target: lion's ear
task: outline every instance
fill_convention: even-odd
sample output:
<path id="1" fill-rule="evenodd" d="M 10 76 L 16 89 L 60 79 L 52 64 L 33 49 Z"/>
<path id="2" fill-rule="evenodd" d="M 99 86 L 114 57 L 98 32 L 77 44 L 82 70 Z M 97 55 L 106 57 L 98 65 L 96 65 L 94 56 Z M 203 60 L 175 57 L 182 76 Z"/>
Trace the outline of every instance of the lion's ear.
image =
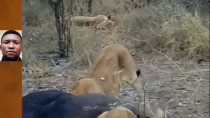
<path id="1" fill-rule="evenodd" d="M 107 17 L 109 21 L 111 19 L 111 15 L 109 15 Z"/>
<path id="2" fill-rule="evenodd" d="M 139 77 L 141 74 L 141 70 L 139 68 L 136 72 L 137 77 Z"/>

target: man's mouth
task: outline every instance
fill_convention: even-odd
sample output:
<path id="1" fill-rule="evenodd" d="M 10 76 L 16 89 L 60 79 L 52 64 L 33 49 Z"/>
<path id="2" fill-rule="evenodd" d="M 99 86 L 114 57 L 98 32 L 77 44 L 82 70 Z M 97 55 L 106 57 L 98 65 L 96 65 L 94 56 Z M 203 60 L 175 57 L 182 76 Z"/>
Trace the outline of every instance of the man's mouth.
<path id="1" fill-rule="evenodd" d="M 5 53 L 10 54 L 15 54 L 17 52 L 13 51 L 8 51 Z"/>

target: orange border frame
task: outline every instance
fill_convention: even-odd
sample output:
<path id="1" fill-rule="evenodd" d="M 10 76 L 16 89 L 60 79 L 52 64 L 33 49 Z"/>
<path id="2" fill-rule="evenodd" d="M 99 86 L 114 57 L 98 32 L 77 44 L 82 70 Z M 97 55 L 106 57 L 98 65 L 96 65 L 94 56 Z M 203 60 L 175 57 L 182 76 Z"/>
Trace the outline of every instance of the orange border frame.
<path id="1" fill-rule="evenodd" d="M 22 118 L 22 62 L 1 62 L 0 65 L 0 104 L 0 116 L 3 118 Z"/>
<path id="2" fill-rule="evenodd" d="M 5 118 L 22 118 L 22 62 L 0 62 L 0 117 Z M 22 30 L 22 0 L 1 0 L 0 9 L 0 30 Z"/>
<path id="3" fill-rule="evenodd" d="M 22 30 L 22 0 L 1 0 L 0 9 L 0 30 Z"/>

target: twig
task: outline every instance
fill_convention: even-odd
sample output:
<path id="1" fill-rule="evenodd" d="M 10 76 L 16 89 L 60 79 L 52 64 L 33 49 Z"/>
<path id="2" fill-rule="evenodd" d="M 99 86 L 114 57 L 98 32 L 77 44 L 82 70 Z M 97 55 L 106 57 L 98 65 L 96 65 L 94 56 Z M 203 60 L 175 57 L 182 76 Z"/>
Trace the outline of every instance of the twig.
<path id="1" fill-rule="evenodd" d="M 176 66 L 177 66 L 179 70 L 183 73 L 185 72 L 180 68 L 180 66 L 174 62 L 171 58 L 159 51 L 155 49 L 152 49 L 155 51 L 159 53 L 165 57 L 169 60 Z"/>

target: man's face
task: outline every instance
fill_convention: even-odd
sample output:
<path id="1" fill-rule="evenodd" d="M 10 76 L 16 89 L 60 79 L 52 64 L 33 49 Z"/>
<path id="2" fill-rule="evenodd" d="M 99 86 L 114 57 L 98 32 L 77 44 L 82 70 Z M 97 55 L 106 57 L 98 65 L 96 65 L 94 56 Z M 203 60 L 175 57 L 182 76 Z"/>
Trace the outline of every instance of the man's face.
<path id="1" fill-rule="evenodd" d="M 14 58 L 15 56 L 19 56 L 22 50 L 22 42 L 21 38 L 17 35 L 13 34 L 9 34 L 5 35 L 2 39 L 2 43 L 0 48 L 2 52 L 2 54 L 7 56 L 7 58 Z"/>

